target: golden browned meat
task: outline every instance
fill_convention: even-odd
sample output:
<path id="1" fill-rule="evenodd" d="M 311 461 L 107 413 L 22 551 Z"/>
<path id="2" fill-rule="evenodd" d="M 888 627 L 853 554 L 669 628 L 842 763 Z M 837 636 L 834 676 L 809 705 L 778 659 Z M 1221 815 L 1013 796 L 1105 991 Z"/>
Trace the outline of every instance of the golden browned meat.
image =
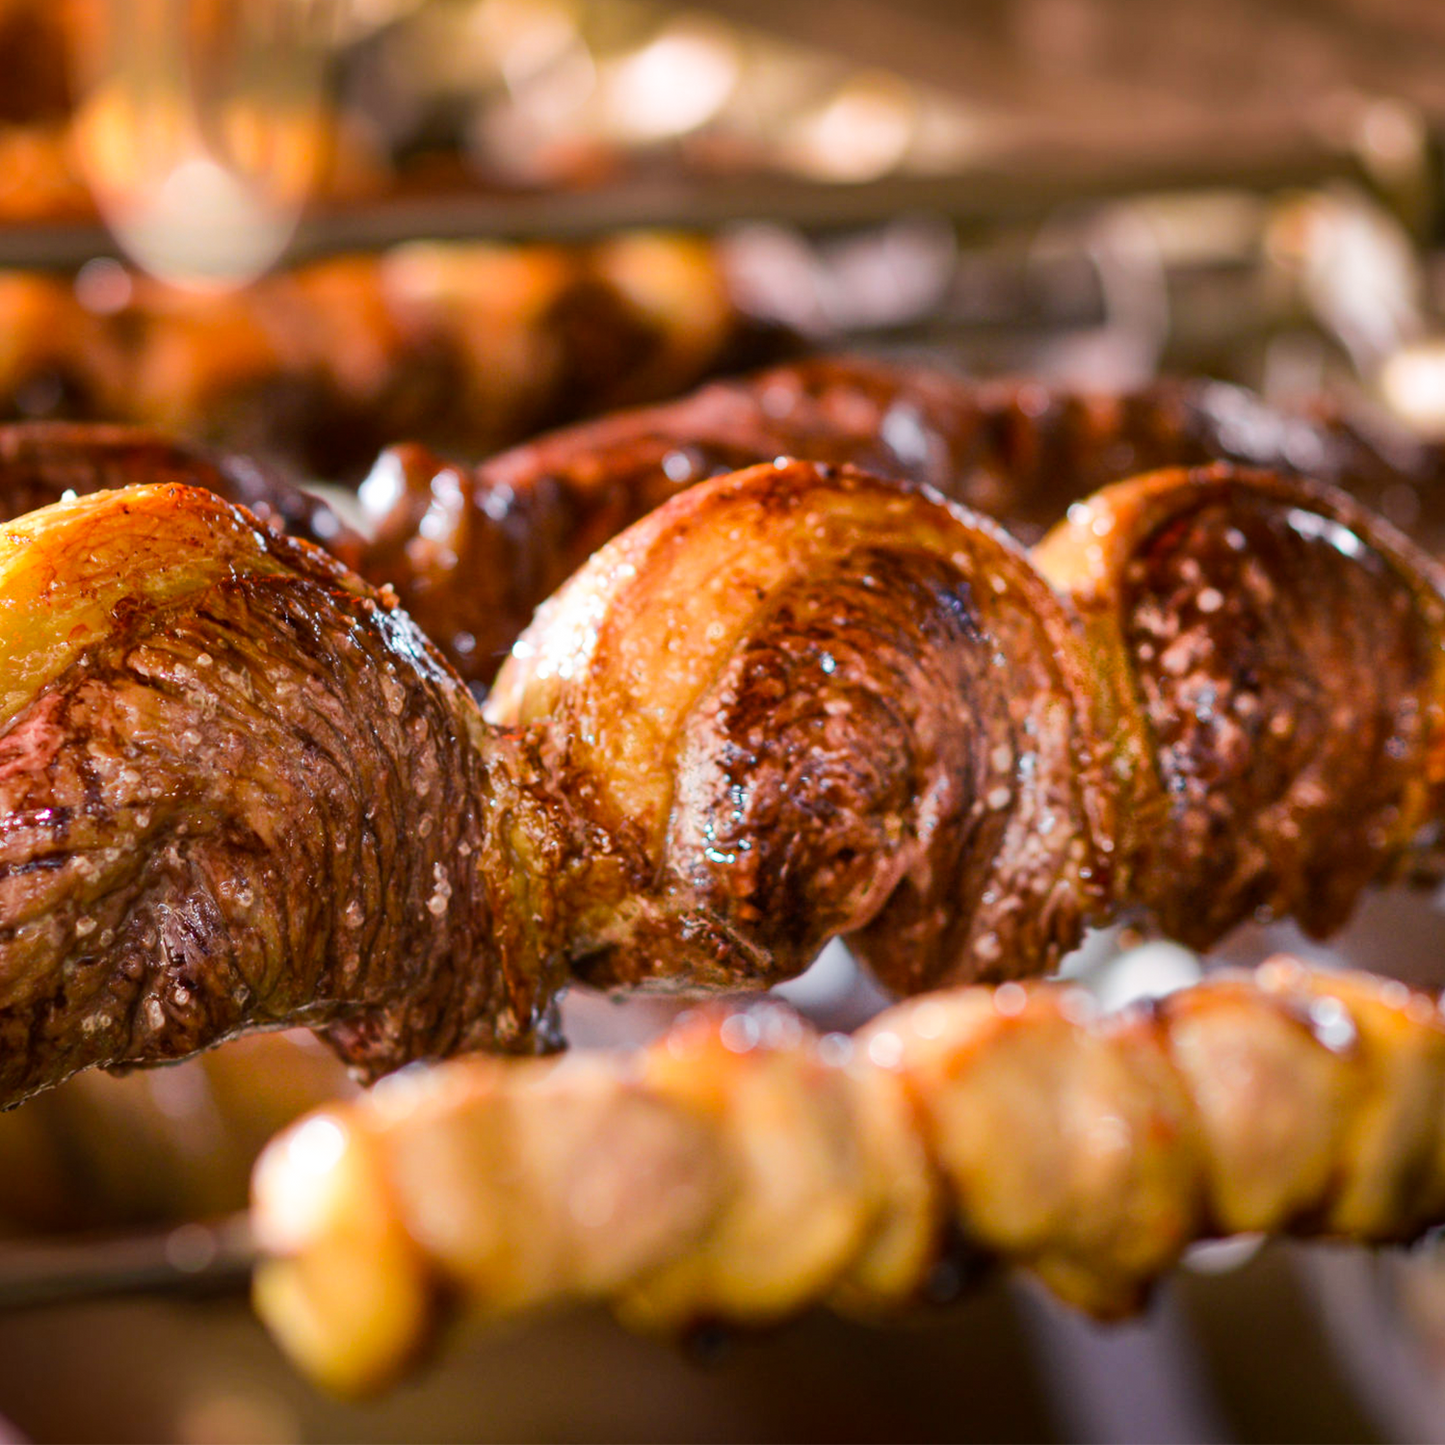
<path id="1" fill-rule="evenodd" d="M 766 952 L 749 958 L 723 948 L 685 977 L 730 986 L 774 983 L 803 969 L 827 937 L 846 933 L 888 984 L 910 992 L 943 979 L 962 958 L 990 974 L 1050 967 L 1106 897 L 1101 789 L 1079 633 L 1017 545 L 987 523 L 863 475 L 793 464 L 752 469 L 684 493 L 605 547 L 537 616 L 486 705 L 491 721 L 528 727 L 589 832 L 618 840 L 635 887 L 659 879 L 661 900 L 680 892 L 695 900 L 700 919 L 751 921 L 765 931 Z M 651 913 L 608 900 L 587 920 L 592 946 L 573 966 L 587 981 L 611 987 L 677 975 L 674 953 Z"/>
<path id="2" fill-rule="evenodd" d="M 1429 550 L 1445 550 L 1445 460 L 1439 450 L 1393 436 L 1370 436 L 1323 406 L 1316 417 L 1281 415 L 1244 390 L 1217 383 L 1162 382 L 1121 397 L 1052 390 L 1033 382 L 977 382 L 942 370 L 845 357 L 815 359 L 708 386 L 671 404 L 620 414 L 544 437 L 470 469 L 443 461 L 421 446 L 399 447 L 381 457 L 361 495 L 379 529 L 364 570 L 374 581 L 394 583 L 407 609 L 468 678 L 488 682 L 535 608 L 606 540 L 674 494 L 708 477 L 783 456 L 859 467 L 877 475 L 931 485 L 948 497 L 1000 520 L 1018 537 L 1032 543 L 1077 499 L 1112 481 L 1155 468 L 1226 460 L 1268 467 L 1339 485 L 1408 528 Z"/>
<path id="3" fill-rule="evenodd" d="M 1445 585 L 1435 564 L 1351 499 L 1306 483 L 1222 468 L 1157 473 L 1100 492 L 1036 550 L 1034 563 L 1083 613 L 1085 649 L 996 544 L 975 557 L 951 613 L 942 579 L 919 555 L 887 559 L 869 547 L 889 531 L 887 503 L 847 509 L 841 528 L 813 501 L 779 521 L 774 498 L 758 491 L 755 520 L 717 506 L 735 484 L 713 482 L 678 497 L 598 554 L 538 615 L 499 677 L 486 709 L 493 722 L 542 726 L 552 766 L 610 779 L 603 790 L 572 789 L 575 806 L 614 837 L 626 817 L 694 850 L 690 876 L 707 897 L 763 918 L 813 920 L 839 897 L 874 899 L 854 946 L 889 985 L 910 992 L 951 978 L 964 958 L 974 978 L 1046 971 L 1103 895 L 1114 909 L 1140 908 L 1199 948 L 1261 911 L 1293 915 L 1319 935 L 1340 925 L 1363 887 L 1405 865 L 1433 836 L 1445 782 Z M 588 965 L 596 982 L 631 982 L 658 966 L 632 933 L 620 962 Z M 786 592 L 771 585 L 772 551 L 805 547 L 818 558 Z M 1033 651 L 1005 639 L 1028 618 L 1045 636 Z M 943 647 L 933 620 L 952 616 L 960 631 Z M 859 825 L 885 797 L 897 805 Z"/>
<path id="4" fill-rule="evenodd" d="M 1281 958 L 1252 975 L 1221 976 L 1143 1009 L 1098 1018 L 1081 990 L 1056 986 L 973 988 L 922 997 L 883 1014 L 858 1035 L 821 1038 L 778 1003 L 688 1016 L 646 1050 L 542 1062 L 464 1061 L 400 1077 L 364 1099 L 314 1114 L 269 1146 L 253 1182 L 257 1237 L 273 1257 L 256 1276 L 258 1310 L 299 1365 L 330 1388 L 355 1393 L 393 1380 L 457 1311 L 488 1320 L 579 1299 L 608 1301 L 629 1325 L 672 1333 L 702 1320 L 767 1324 L 816 1303 L 872 1314 L 921 1303 L 932 1271 L 956 1249 L 1028 1267 L 1069 1303 L 1106 1318 L 1132 1311 L 1193 1240 L 1241 1232 L 1286 1233 L 1374 1241 L 1406 1240 L 1445 1218 L 1445 1026 L 1433 999 L 1364 975 L 1317 973 Z"/>
<path id="5" fill-rule="evenodd" d="M 469 734 L 472 700 L 404 615 L 320 551 L 267 530 L 211 494 L 174 485 L 96 494 L 34 513 L 0 531 L 0 588 L 7 619 L 0 645 L 0 1099 L 9 1103 L 86 1065 L 176 1059 L 249 1027 L 301 1022 L 328 1027 L 350 1057 L 380 1064 L 467 1047 L 517 1045 L 532 1034 L 541 1005 L 536 964 L 512 960 L 506 920 L 493 919 L 487 879 L 506 887 L 505 866 L 481 855 L 505 845 L 505 829 L 484 819 L 505 790 L 498 778 L 513 756 L 500 741 L 483 759 Z"/>
<path id="6" fill-rule="evenodd" d="M 1145 906 L 1171 935 L 1202 948 L 1257 911 L 1294 916 L 1317 937 L 1340 927 L 1364 884 L 1420 858 L 1414 845 L 1435 847 L 1445 773 L 1445 584 L 1439 569 L 1381 520 L 1350 500 L 1303 483 L 1218 467 L 1190 473 L 1164 472 L 1114 485 L 1075 507 L 1033 554 L 1038 569 L 1074 601 L 1089 637 L 1089 673 L 1099 687 L 1116 796 L 1118 893 Z"/>
<path id="7" fill-rule="evenodd" d="M 335 562 L 198 490 L 162 486 L 101 494 L 41 511 L 0 531 L 0 679 L 0 1102 L 11 1102 L 88 1065 L 175 1059 L 250 1027 L 309 1022 L 365 1073 L 467 1049 L 527 1050 L 548 1041 L 551 998 L 569 980 L 690 990 L 764 986 L 794 975 L 839 934 L 896 990 L 1049 971 L 1091 918 L 1152 911 L 1202 946 L 1265 907 L 1322 930 L 1340 922 L 1362 887 L 1399 869 L 1438 820 L 1445 767 L 1441 581 L 1431 561 L 1340 493 L 1222 468 L 1148 476 L 1100 495 L 1040 551 L 1045 573 L 1076 592 L 1085 626 L 1000 530 L 927 494 L 853 472 L 793 463 L 755 468 L 690 489 L 604 549 L 537 618 L 482 714 L 401 611 Z"/>
<path id="8" fill-rule="evenodd" d="M 782 455 L 857 466 L 878 475 L 924 483 L 1003 522 L 1015 535 L 1032 542 L 1076 500 L 1101 485 L 1153 467 L 1221 458 L 1259 463 L 1342 485 L 1437 552 L 1445 547 L 1445 466 L 1437 449 L 1359 431 L 1337 416 L 1281 416 L 1244 391 L 1215 383 L 1162 383 L 1122 397 L 1090 396 L 845 357 L 810 361 L 711 386 L 674 404 L 620 414 L 544 438 L 470 470 L 412 444 L 385 454 L 362 494 L 379 535 L 364 548 L 331 513 L 268 469 L 228 454 L 180 475 L 189 453 L 134 432 L 128 471 L 115 465 L 122 433 L 95 431 L 96 462 L 85 462 L 86 429 L 36 425 L 0 435 L 0 517 L 102 482 L 186 480 L 283 519 L 294 533 L 319 541 L 377 585 L 394 584 L 404 605 L 468 680 L 487 683 L 536 607 L 609 538 L 694 481 Z M 726 313 L 710 255 L 664 237 L 622 237 L 582 258 L 551 252 L 426 248 L 378 262 L 343 259 L 272 281 L 266 297 L 167 302 L 148 320 L 75 319 L 62 287 L 17 282 L 11 301 L 0 278 L 0 315 L 8 304 L 18 319 L 0 353 L 1 394 L 7 345 L 19 378 L 53 349 L 95 332 L 79 352 L 111 360 L 90 381 L 61 384 L 59 396 L 95 393 L 95 405 L 61 402 L 60 411 L 122 415 L 283 452 L 326 474 L 369 459 L 381 443 L 406 432 L 475 449 L 580 408 L 663 390 L 708 364 Z M 658 329 L 655 357 L 622 319 L 585 318 L 617 290 Z M 532 376 L 584 366 L 585 384 L 559 380 L 553 400 L 539 399 Z M 634 379 L 615 344 L 649 370 Z M 454 344 L 469 355 L 461 370 L 443 357 Z M 543 339 L 568 316 L 566 344 Z M 593 301 L 563 304 L 570 286 Z M 103 342 L 114 324 L 129 341 Z M 449 326 L 447 344 L 424 339 Z"/>
<path id="9" fill-rule="evenodd" d="M 614 732 L 584 721 L 569 755 L 556 728 L 491 729 L 404 615 L 318 551 L 267 531 L 209 494 L 174 486 L 99 494 L 35 513 L 0 532 L 0 593 L 7 605 L 0 729 L 0 1098 L 10 1102 L 88 1065 L 179 1058 L 246 1028 L 298 1021 L 321 1026 L 347 1059 L 372 1071 L 467 1048 L 525 1048 L 546 1037 L 549 999 L 568 976 L 693 987 L 768 983 L 800 971 L 832 934 L 862 928 L 894 897 L 917 940 L 902 951 L 920 978 L 981 941 L 987 968 L 1012 968 L 1017 952 L 1045 962 L 1070 944 L 1100 883 L 1090 878 L 1089 774 L 1072 624 L 1013 543 L 928 499 L 858 475 L 834 478 L 803 465 L 724 479 L 618 545 L 640 561 L 655 537 L 652 594 L 660 605 L 710 567 L 753 599 L 724 632 L 637 629 L 619 657 L 593 667 L 599 705 L 626 709 Z M 756 840 L 753 876 L 779 892 L 767 910 L 715 835 L 737 803 L 737 783 L 712 765 L 728 728 L 774 781 L 770 806 L 797 807 L 779 786 L 810 767 L 815 809 Z M 788 658 L 820 696 L 785 728 L 742 713 L 708 733 L 709 681 L 735 649 L 756 675 L 755 707 L 769 706 L 768 657 Z M 831 672 L 804 637 L 834 581 L 852 598 L 834 604 Z M 999 714 L 955 728 L 955 691 L 978 682 Z M 1017 791 L 1007 786 L 1009 737 L 1036 735 L 1033 771 Z M 983 899 L 944 911 L 917 894 L 962 885 Z M 680 773 L 637 764 L 651 738 L 670 752 Z M 1058 827 L 1042 848 L 1027 819 L 1045 807 Z M 1028 696 L 1003 694 L 1004 670 L 1036 680 Z M 1013 917 L 981 897 L 1033 899 Z M 977 787 L 995 796 L 987 821 L 974 816 Z M 868 734 L 887 750 L 867 761 Z"/>

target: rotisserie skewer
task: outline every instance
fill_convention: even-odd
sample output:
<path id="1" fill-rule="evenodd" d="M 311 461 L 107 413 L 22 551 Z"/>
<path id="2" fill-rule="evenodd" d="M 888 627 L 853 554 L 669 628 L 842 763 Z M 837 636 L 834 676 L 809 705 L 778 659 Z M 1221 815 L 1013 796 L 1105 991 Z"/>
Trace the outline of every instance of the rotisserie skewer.
<path id="1" fill-rule="evenodd" d="M 1025 1266 L 1074 1306 L 1107 1318 L 1133 1312 L 1192 1242 L 1241 1232 L 1400 1243 L 1445 1220 L 1445 1023 L 1435 999 L 1368 975 L 1320 972 L 1280 957 L 1250 975 L 1223 974 L 1163 999 L 1104 1016 L 1077 986 L 1012 984 L 938 992 L 894 1007 L 854 1036 L 821 1035 L 776 1001 L 688 1014 L 642 1051 L 573 1053 L 557 1061 L 465 1060 L 401 1075 L 356 1101 L 325 1106 L 276 1140 L 257 1169 L 254 1217 L 99 1242 L 0 1251 L 0 1311 L 123 1294 L 228 1289 L 257 1263 L 257 1307 L 298 1365 L 331 1389 L 356 1394 L 389 1384 L 459 1315 L 490 1321 L 587 1300 L 608 1303 L 630 1327 L 671 1336 L 699 1324 L 771 1325 L 816 1304 L 879 1320 L 946 1300 L 990 1261 Z"/>
<path id="2" fill-rule="evenodd" d="M 1262 908 L 1329 930 L 1367 884 L 1401 871 L 1431 842 L 1445 776 L 1445 605 L 1435 564 L 1347 497 L 1303 483 L 1225 469 L 1144 477 L 1101 494 L 1030 561 L 1000 530 L 926 492 L 802 463 L 757 468 L 690 489 L 603 550 L 540 616 L 482 714 L 401 610 L 332 560 L 196 490 L 163 486 L 102 494 L 34 514 L 0 532 L 0 596 L 9 608 L 0 740 L 0 1100 L 11 1103 L 88 1065 L 163 1062 L 251 1028 L 311 1023 L 366 1074 L 469 1049 L 529 1050 L 548 1040 L 550 1000 L 568 980 L 687 989 L 768 985 L 799 972 L 838 934 L 899 991 L 1049 970 L 1089 921 L 1132 909 L 1166 916 L 1201 947 Z M 1047 583 L 1049 574 L 1076 589 L 1086 628 Z"/>
<path id="3" fill-rule="evenodd" d="M 1132 1312 L 1192 1241 L 1247 1231 L 1391 1243 L 1445 1220 L 1445 1024 L 1434 999 L 1366 975 L 1322 973 L 1279 958 L 1251 975 L 1222 975 L 1144 1007 L 1100 1018 L 1076 987 L 1010 984 L 927 995 L 887 1011 L 854 1037 L 818 1036 L 780 1003 L 699 1012 L 639 1052 L 534 1061 L 467 1060 L 399 1076 L 358 1101 L 314 1114 L 269 1146 L 255 1177 L 255 1235 L 272 1257 L 256 1276 L 258 1309 L 300 1366 L 333 1388 L 352 1392 L 386 1383 L 458 1312 L 492 1320 L 569 1301 L 607 1301 L 632 1326 L 671 1334 L 699 1323 L 770 1324 L 818 1302 L 869 1316 L 920 1304 L 933 1270 L 957 1249 L 1027 1267 L 1070 1304 L 1107 1318 Z"/>

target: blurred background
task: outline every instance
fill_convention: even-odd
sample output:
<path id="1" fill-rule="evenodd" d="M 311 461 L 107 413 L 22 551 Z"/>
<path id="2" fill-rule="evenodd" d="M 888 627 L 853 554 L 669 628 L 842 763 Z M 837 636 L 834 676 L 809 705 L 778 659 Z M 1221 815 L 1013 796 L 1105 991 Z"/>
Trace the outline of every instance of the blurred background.
<path id="1" fill-rule="evenodd" d="M 833 0 L 732 0 L 686 9 L 633 0 L 0 0 L 0 417 L 133 420 L 260 453 L 338 495 L 388 442 L 408 437 L 474 458 L 578 416 L 680 393 L 708 375 L 809 351 L 846 348 L 1111 390 L 1166 372 L 1239 380 L 1288 405 L 1325 393 L 1425 436 L 1445 437 L 1445 9 L 1435 0 Z M 685 1355 L 634 1339 L 588 1312 L 455 1342 L 431 1370 L 373 1407 L 339 1408 L 292 1377 L 235 1292 L 191 1300 L 103 1302 L 0 1316 L 0 1441 L 603 1440 L 1445 1440 L 1445 1254 L 1256 1247 L 1249 1241 L 1200 1250 L 1139 1325 L 1105 1332 L 1066 1315 L 1021 1282 L 995 1279 L 919 1327 L 877 1332 L 822 1317 Z M 185 1222 L 239 1208 L 254 1151 L 283 1120 L 347 1083 L 308 1039 L 254 1040 L 157 1074 L 82 1080 L 0 1119 L 0 1261 L 50 1235 L 160 1226 L 187 1258 Z M 1242 963 L 1291 945 L 1324 960 L 1433 967 L 1441 918 L 1430 899 L 1376 900 L 1327 954 L 1280 928 L 1248 930 L 1229 950 Z M 1101 937 L 1074 964 L 1108 1000 L 1178 986 L 1198 973 L 1182 950 Z M 868 1002 L 837 953 L 796 991 L 801 1006 L 848 1023 Z M 625 1014 L 581 996 L 568 1006 L 577 1041 L 632 1037 L 659 1021 L 658 1005 Z"/>

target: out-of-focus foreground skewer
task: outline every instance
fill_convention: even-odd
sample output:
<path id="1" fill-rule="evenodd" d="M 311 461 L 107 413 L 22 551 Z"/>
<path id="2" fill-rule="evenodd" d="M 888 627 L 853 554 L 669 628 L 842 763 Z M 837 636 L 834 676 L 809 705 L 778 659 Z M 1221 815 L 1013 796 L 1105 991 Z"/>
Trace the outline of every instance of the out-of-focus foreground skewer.
<path id="1" fill-rule="evenodd" d="M 869 1318 L 936 1300 L 940 1271 L 961 1285 L 960 1263 L 992 1259 L 1029 1268 L 1070 1304 L 1108 1318 L 1132 1312 L 1193 1240 L 1250 1232 L 1381 1242 L 1410 1240 L 1445 1216 L 1445 1020 L 1434 998 L 1367 975 L 1320 972 L 1281 958 L 1248 975 L 1221 975 L 1143 1007 L 1099 1015 L 1079 988 L 1049 984 L 956 989 L 900 1004 L 854 1035 L 820 1035 L 776 1002 L 690 1014 L 645 1049 L 579 1052 L 556 1061 L 469 1060 L 401 1075 L 355 1103 L 327 1106 L 278 1138 L 257 1169 L 252 1218 L 59 1248 L 23 1246 L 0 1258 L 0 1309 L 125 1294 L 191 1292 L 235 1285 L 256 1262 L 255 1302 L 286 1350 L 317 1381 L 347 1394 L 381 1387 L 410 1365 L 458 1311 L 490 1321 L 577 1301 L 605 1302 L 630 1326 L 671 1335 L 701 1323 L 772 1324 L 818 1302 Z"/>

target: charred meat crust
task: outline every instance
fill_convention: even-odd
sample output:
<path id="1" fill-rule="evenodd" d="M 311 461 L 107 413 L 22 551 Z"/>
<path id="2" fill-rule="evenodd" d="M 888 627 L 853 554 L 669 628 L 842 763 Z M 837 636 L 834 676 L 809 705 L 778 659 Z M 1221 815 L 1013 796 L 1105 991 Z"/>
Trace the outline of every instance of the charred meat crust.
<path id="1" fill-rule="evenodd" d="M 1445 720 L 1445 577 L 1440 566 L 1364 507 L 1331 489 L 1264 473 L 1217 467 L 1154 474 L 1105 489 L 1077 507 L 1034 554 L 1044 574 L 1069 591 L 1085 622 L 1093 668 L 1107 695 L 1121 821 L 1118 866 L 1125 894 L 1141 902 L 1172 935 L 1204 948 L 1251 915 L 1293 916 L 1318 937 L 1341 926 L 1365 885 L 1407 865 L 1429 872 L 1438 866 L 1423 846 L 1440 811 Z"/>
<path id="2" fill-rule="evenodd" d="M 0 741 L 0 1094 L 8 1103 L 92 1063 L 121 1064 L 178 1058 L 246 1029 L 301 1021 L 328 1030 L 349 1060 L 371 1073 L 464 1048 L 529 1047 L 542 1011 L 536 961 L 512 956 L 534 940 L 528 930 L 497 925 L 487 885 L 506 869 L 487 853 L 501 834 L 487 814 L 507 793 L 508 749 L 477 753 L 470 697 L 406 616 L 317 549 L 263 530 L 195 489 L 163 487 L 107 494 L 77 505 L 76 528 L 125 506 L 154 543 L 178 512 L 208 511 L 233 529 L 211 533 L 218 549 L 191 589 L 157 602 L 139 586 L 114 599 L 111 627 L 12 718 Z"/>

